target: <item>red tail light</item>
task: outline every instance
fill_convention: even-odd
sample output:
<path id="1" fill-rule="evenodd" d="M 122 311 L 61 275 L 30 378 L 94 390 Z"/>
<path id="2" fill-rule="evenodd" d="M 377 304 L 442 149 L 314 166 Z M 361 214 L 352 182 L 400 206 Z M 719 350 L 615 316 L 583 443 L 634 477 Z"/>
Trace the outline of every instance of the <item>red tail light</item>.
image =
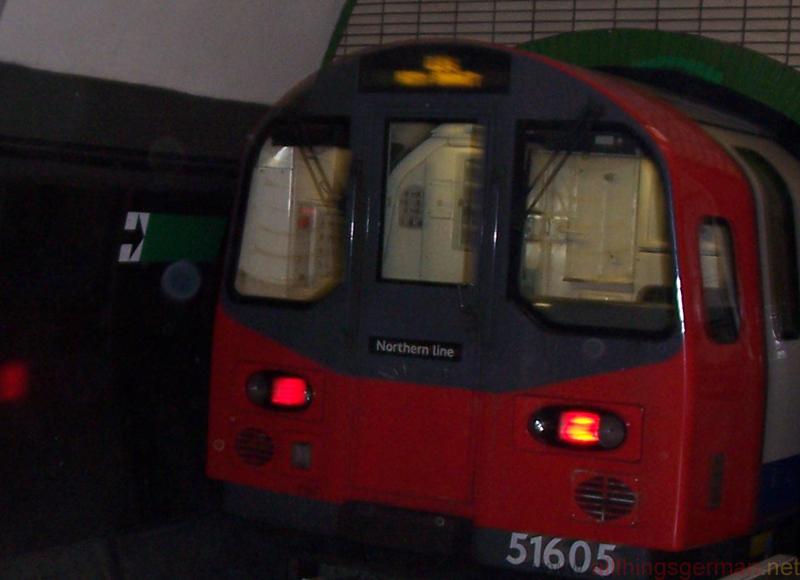
<path id="1" fill-rule="evenodd" d="M 4 363 L 0 364 L 0 403 L 20 401 L 28 395 L 30 379 L 28 366 L 25 362 L 19 361 L 9 361 Z"/>
<path id="2" fill-rule="evenodd" d="M 625 440 L 627 428 L 624 421 L 615 414 L 609 411 L 583 408 L 573 408 L 566 406 L 548 406 L 539 409 L 531 415 L 528 424 L 528 431 L 536 439 L 550 446 L 580 448 L 588 450 L 606 450 L 618 448 Z"/>
<path id="3" fill-rule="evenodd" d="M 307 382 L 303 379 L 298 377 L 284 376 L 275 376 L 272 381 L 272 385 L 270 401 L 273 406 L 288 408 L 298 408 L 305 407 L 310 401 L 310 388 Z"/>
<path id="4" fill-rule="evenodd" d="M 249 400 L 259 406 L 280 410 L 303 410 L 311 404 L 313 393 L 311 386 L 305 379 L 301 377 L 271 372 L 258 372 L 251 375 L 246 382 L 246 393 Z"/>
<path id="5" fill-rule="evenodd" d="M 560 416 L 558 437 L 560 441 L 570 444 L 589 445 L 594 445 L 600 443 L 600 438 L 599 434 L 601 418 L 599 413 L 580 411 L 564 411 Z"/>

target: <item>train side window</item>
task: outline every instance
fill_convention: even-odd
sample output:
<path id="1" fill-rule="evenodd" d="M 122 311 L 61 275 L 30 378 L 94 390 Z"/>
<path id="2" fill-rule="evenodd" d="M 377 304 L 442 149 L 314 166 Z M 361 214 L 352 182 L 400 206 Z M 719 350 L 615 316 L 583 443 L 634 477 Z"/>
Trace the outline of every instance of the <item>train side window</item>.
<path id="1" fill-rule="evenodd" d="M 729 225 L 724 219 L 708 218 L 699 227 L 699 243 L 704 311 L 708 333 L 715 342 L 726 344 L 736 342 L 739 333 L 740 323 L 733 242 Z"/>
<path id="2" fill-rule="evenodd" d="M 341 283 L 343 276 L 343 248 L 345 228 L 343 210 L 343 197 L 349 174 L 351 156 L 347 141 L 347 128 L 343 123 L 305 122 L 297 121 L 274 127 L 271 138 L 261 148 L 251 174 L 247 205 L 234 286 L 238 293 L 244 296 L 307 302 L 320 299 Z"/>
<path id="3" fill-rule="evenodd" d="M 523 186 L 524 212 L 519 252 L 519 273 L 514 291 L 539 317 L 555 324 L 662 333 L 672 329 L 676 319 L 674 269 L 668 214 L 663 183 L 655 163 L 623 129 L 611 128 L 605 131 L 593 131 L 577 137 L 565 131 L 529 129 L 522 133 L 520 180 Z"/>
<path id="4" fill-rule="evenodd" d="M 385 280 L 451 284 L 470 284 L 474 282 L 480 196 L 483 179 L 484 150 L 482 126 L 471 123 L 434 123 L 427 121 L 397 121 L 389 124 L 388 131 L 386 185 L 383 214 L 381 277 Z"/>
<path id="5" fill-rule="evenodd" d="M 760 154 L 752 150 L 744 148 L 737 148 L 737 152 L 753 171 L 761 184 L 765 197 L 767 247 L 771 262 L 769 269 L 773 321 L 777 338 L 783 340 L 800 338 L 800 297 L 797 243 L 794 215 L 794 207 L 788 186 L 775 167 Z"/>

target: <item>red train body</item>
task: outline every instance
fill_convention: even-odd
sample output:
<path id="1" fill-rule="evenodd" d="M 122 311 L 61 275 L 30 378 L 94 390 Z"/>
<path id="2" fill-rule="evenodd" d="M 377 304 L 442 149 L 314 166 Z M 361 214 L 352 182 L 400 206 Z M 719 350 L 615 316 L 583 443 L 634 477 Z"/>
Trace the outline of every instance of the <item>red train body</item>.
<path id="1" fill-rule="evenodd" d="M 761 274 L 772 251 L 758 217 L 767 214 L 749 171 L 721 138 L 664 98 L 618 79 L 515 51 L 473 44 L 410 44 L 368 52 L 325 69 L 286 98 L 258 133 L 247 159 L 215 330 L 211 393 L 208 474 L 227 483 L 229 509 L 279 525 L 391 546 L 446 552 L 468 547 L 475 560 L 493 566 L 570 575 L 615 575 L 622 560 L 648 562 L 658 555 L 715 545 L 760 531 L 767 518 L 791 514 L 800 497 L 791 484 L 800 447 L 791 434 L 769 472 L 765 439 L 768 388 L 768 360 L 775 349 L 773 303 Z"/>

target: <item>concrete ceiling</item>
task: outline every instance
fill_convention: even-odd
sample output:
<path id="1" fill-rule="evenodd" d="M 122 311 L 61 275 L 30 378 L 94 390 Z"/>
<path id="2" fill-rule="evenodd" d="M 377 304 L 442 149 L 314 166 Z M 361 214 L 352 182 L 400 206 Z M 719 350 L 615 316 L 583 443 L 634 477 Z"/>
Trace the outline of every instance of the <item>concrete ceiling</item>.
<path id="1" fill-rule="evenodd" d="M 178 90 L 197 95 L 251 102 L 271 104 L 284 92 L 316 68 L 321 60 L 345 0 L 173 0 L 168 2 L 158 0 L 0 0 L 0 62 L 15 63 L 38 69 L 123 81 Z"/>

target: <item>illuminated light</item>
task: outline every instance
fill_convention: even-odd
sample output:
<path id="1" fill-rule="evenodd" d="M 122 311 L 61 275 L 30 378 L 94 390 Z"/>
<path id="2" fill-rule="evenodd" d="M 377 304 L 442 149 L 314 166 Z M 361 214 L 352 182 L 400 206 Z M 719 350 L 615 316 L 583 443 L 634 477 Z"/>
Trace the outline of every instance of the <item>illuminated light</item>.
<path id="1" fill-rule="evenodd" d="M 559 447 L 579 447 L 582 451 L 612 450 L 621 446 L 625 441 L 627 433 L 626 423 L 618 416 L 612 412 L 604 410 L 556 406 L 547 406 L 539 409 L 530 416 L 528 423 L 528 432 L 536 439 L 548 445 Z"/>
<path id="2" fill-rule="evenodd" d="M 27 397 L 29 390 L 30 382 L 29 369 L 27 363 L 20 361 L 9 361 L 0 365 L 0 403 L 19 401 Z"/>
<path id="3" fill-rule="evenodd" d="M 567 443 L 593 445 L 600 443 L 600 428 L 601 418 L 598 413 L 579 411 L 566 411 L 561 414 L 559 425 L 559 431 L 558 436 L 560 440 Z"/>
<path id="4" fill-rule="evenodd" d="M 254 404 L 261 407 L 284 411 L 302 411 L 311 404 L 313 393 L 312 388 L 306 380 L 298 376 L 286 375 L 278 372 L 258 371 L 249 376 L 245 385 L 245 392 L 248 399 Z"/>
<path id="5" fill-rule="evenodd" d="M 428 70 L 434 72 L 445 72 L 449 73 L 454 72 L 458 72 L 462 70 L 461 64 L 457 58 L 451 56 L 439 55 L 426 55 L 423 59 L 423 67 Z"/>
<path id="6" fill-rule="evenodd" d="M 423 70 L 399 70 L 394 72 L 394 79 L 397 84 L 413 87 L 442 87 L 477 88 L 483 85 L 484 76 L 476 72 L 463 69 L 459 60 L 455 57 L 442 55 L 428 55 L 423 58 Z"/>
<path id="7" fill-rule="evenodd" d="M 456 73 L 442 72 L 436 73 L 436 85 L 450 87 L 481 87 L 482 76 L 476 73 L 465 71 L 462 72 Z"/>
<path id="8" fill-rule="evenodd" d="M 282 376 L 273 377 L 270 398 L 271 405 L 282 408 L 291 408 L 295 409 L 305 407 L 310 403 L 311 397 L 311 391 L 307 382 L 303 379 L 298 377 Z"/>
<path id="9" fill-rule="evenodd" d="M 394 73 L 396 82 L 401 85 L 419 87 L 428 86 L 430 82 L 428 74 L 424 72 L 407 70 L 405 71 L 397 71 Z"/>

